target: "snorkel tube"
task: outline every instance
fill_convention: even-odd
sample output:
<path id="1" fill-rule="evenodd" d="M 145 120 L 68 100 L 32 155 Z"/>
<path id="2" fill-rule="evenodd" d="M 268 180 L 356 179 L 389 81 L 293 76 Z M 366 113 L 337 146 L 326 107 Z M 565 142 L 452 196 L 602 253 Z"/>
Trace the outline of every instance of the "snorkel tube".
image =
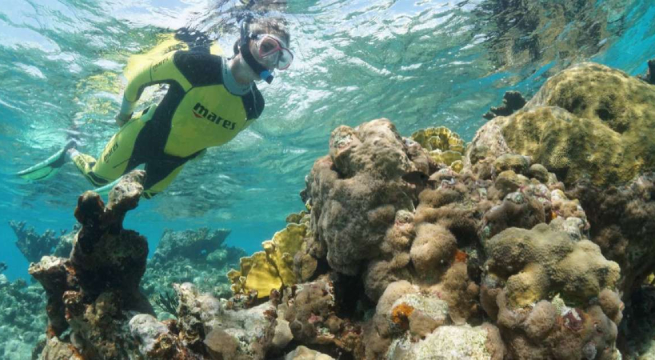
<path id="1" fill-rule="evenodd" d="M 249 32 L 249 22 L 252 16 L 247 16 L 241 20 L 240 33 L 241 37 L 239 43 L 239 50 L 243 58 L 253 71 L 257 74 L 259 74 L 260 78 L 265 81 L 269 84 L 273 81 L 274 77 L 271 71 L 256 61 L 250 50 L 250 48 L 248 45 L 249 41 L 255 37 Z"/>

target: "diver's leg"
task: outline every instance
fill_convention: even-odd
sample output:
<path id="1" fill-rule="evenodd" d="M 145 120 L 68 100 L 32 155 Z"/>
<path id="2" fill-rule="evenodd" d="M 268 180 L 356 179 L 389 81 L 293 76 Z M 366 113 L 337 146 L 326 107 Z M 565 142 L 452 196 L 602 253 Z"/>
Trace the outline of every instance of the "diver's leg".
<path id="1" fill-rule="evenodd" d="M 100 157 L 96 159 L 91 156 L 74 150 L 70 152 L 71 159 L 83 175 L 95 186 L 100 186 L 105 185 L 115 180 L 139 164 L 133 160 L 138 157 L 138 154 L 134 154 L 135 146 L 138 136 L 147 122 L 139 118 L 135 118 L 124 125 L 110 140 L 105 147 Z"/>
<path id="2" fill-rule="evenodd" d="M 152 197 L 167 188 L 177 176 L 183 168 L 185 163 L 184 160 L 176 163 L 167 162 L 161 163 L 146 163 L 145 172 L 146 170 L 146 181 L 144 185 L 144 189 L 143 196 L 148 199 Z"/>

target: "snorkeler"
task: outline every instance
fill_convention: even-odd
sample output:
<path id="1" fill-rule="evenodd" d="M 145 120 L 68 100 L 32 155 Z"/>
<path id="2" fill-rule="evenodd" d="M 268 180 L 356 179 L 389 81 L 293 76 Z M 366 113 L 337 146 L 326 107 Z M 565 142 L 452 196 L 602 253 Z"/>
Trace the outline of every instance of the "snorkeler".
<path id="1" fill-rule="evenodd" d="M 260 116 L 264 108 L 264 99 L 254 82 L 261 80 L 271 83 L 274 69 L 285 70 L 292 64 L 293 56 L 289 49 L 290 35 L 281 23 L 275 20 L 246 18 L 240 22 L 241 37 L 234 45 L 234 57 L 229 59 L 204 51 L 173 51 L 148 64 L 128 78 L 121 108 L 115 119 L 120 129 L 109 141 L 98 159 L 75 150 L 76 143 L 73 139 L 61 150 L 46 161 L 18 173 L 21 177 L 31 180 L 41 180 L 49 177 L 70 158 L 87 179 L 94 185 L 106 188 L 137 166 L 145 163 L 146 179 L 143 196 L 149 198 L 164 190 L 180 172 L 186 162 L 197 157 L 209 147 L 223 145 L 232 139 Z M 158 105 L 154 105 L 133 116 L 133 111 L 145 87 L 163 83 L 170 85 L 167 93 Z"/>

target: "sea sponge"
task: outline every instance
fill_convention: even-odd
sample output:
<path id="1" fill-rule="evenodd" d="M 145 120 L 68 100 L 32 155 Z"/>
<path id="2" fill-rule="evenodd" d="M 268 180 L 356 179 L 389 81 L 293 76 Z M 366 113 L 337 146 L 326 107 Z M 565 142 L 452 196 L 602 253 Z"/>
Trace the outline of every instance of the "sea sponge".
<path id="1" fill-rule="evenodd" d="M 391 320 L 395 325 L 404 330 L 407 330 L 409 327 L 409 316 L 414 312 L 414 308 L 406 303 L 403 302 L 393 308 L 391 314 Z"/>
<path id="2" fill-rule="evenodd" d="M 409 279 L 413 278 L 407 265 L 410 263 L 410 256 L 406 251 L 389 258 L 389 260 L 373 260 L 368 263 L 367 268 L 363 275 L 364 288 L 366 295 L 372 300 L 378 300 L 382 294 L 390 283 L 403 279 Z"/>
<path id="3" fill-rule="evenodd" d="M 624 308 L 624 304 L 621 300 L 619 294 L 615 292 L 608 289 L 603 289 L 599 295 L 599 304 L 604 312 L 614 323 L 618 324 L 622 321 L 623 315 L 622 311 Z"/>
<path id="4" fill-rule="evenodd" d="M 533 196 L 528 196 L 521 192 L 514 192 L 507 195 L 500 205 L 495 206 L 485 213 L 483 220 L 483 224 L 481 237 L 486 238 L 491 237 L 508 228 L 515 227 L 529 229 L 540 223 L 546 222 L 546 210 L 543 203 Z"/>
<path id="5" fill-rule="evenodd" d="M 479 286 L 469 278 L 467 266 L 466 262 L 455 260 L 444 275 L 441 282 L 429 288 L 429 292 L 436 295 L 448 304 L 448 314 L 453 323 L 460 325 L 466 323 L 472 316 L 477 314 L 478 310 Z M 457 259 L 457 254 L 462 253 L 466 254 L 458 250 L 455 259 Z"/>
<path id="6" fill-rule="evenodd" d="M 214 329 L 207 334 L 203 342 L 212 359 L 235 359 L 238 353 L 238 340 L 233 336 L 229 334 L 222 329 Z"/>

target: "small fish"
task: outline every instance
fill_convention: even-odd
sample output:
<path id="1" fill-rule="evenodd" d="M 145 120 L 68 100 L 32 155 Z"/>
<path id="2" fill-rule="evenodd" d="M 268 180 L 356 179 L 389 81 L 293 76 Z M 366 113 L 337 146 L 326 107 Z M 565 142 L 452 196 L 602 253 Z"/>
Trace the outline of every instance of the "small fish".
<path id="1" fill-rule="evenodd" d="M 0 273 L 5 272 L 3 271 L 7 270 L 8 266 L 4 262 L 0 262 Z"/>

